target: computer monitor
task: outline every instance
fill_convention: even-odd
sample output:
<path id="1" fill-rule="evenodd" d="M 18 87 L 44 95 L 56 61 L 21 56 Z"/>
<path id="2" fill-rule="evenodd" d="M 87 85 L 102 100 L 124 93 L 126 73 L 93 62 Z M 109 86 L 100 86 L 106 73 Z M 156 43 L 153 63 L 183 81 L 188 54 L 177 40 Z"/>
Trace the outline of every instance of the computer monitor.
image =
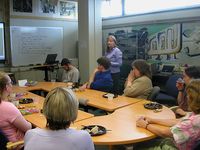
<path id="1" fill-rule="evenodd" d="M 46 58 L 45 64 L 52 64 L 56 63 L 56 60 L 57 54 L 48 54 Z"/>
<path id="2" fill-rule="evenodd" d="M 173 65 L 163 65 L 163 67 L 161 71 L 163 73 L 172 73 L 174 71 L 174 67 L 176 66 Z"/>

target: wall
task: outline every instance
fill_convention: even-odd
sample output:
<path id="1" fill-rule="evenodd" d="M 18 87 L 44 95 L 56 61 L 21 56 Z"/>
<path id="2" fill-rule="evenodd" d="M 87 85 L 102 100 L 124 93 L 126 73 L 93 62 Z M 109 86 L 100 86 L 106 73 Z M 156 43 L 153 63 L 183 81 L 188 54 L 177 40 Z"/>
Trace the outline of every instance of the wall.
<path id="1" fill-rule="evenodd" d="M 8 72 L 13 72 L 15 75 L 17 80 L 19 79 L 23 79 L 34 80 L 43 81 L 44 77 L 44 73 L 45 72 L 41 71 L 32 70 L 31 67 L 12 67 L 11 64 L 10 43 L 10 39 L 9 26 L 27 26 L 48 27 L 63 27 L 64 32 L 63 34 L 64 38 L 64 42 L 63 57 L 73 58 L 77 61 L 78 53 L 77 49 L 78 31 L 78 22 L 79 21 L 75 20 L 57 19 L 51 18 L 26 16 L 20 15 L 22 16 L 14 16 L 10 18 L 10 8 L 9 10 L 10 5 L 9 0 L 1 0 L 0 3 L 0 20 L 6 22 L 7 30 L 6 34 L 7 50 L 7 60 L 5 64 L 1 64 L 1 66 L 0 70 Z"/>
<path id="2" fill-rule="evenodd" d="M 128 62 L 129 66 L 132 61 L 139 58 L 147 60 L 152 63 L 167 64 L 171 64 L 175 65 L 177 70 L 186 64 L 193 65 L 199 65 L 198 61 L 200 57 L 200 27 L 200 9 L 189 9 L 191 10 L 186 10 L 167 12 L 144 15 L 134 16 L 130 16 L 121 18 L 103 19 L 103 41 L 106 41 L 106 37 L 110 34 L 114 34 L 117 38 L 119 46 L 123 52 L 123 62 Z M 156 42 L 157 48 L 152 48 Z M 168 30 L 173 31 L 168 35 Z M 174 42 L 177 42 L 176 48 L 174 45 Z M 171 42 L 171 45 L 168 43 Z M 162 40 L 164 44 L 162 44 Z"/>
<path id="3" fill-rule="evenodd" d="M 16 18 L 18 19 L 11 18 L 10 21 L 10 25 L 13 26 L 27 26 L 46 27 L 63 27 L 64 34 L 63 32 L 64 39 L 63 48 L 64 46 L 63 53 L 63 57 L 72 58 L 77 58 L 77 51 L 78 29 L 78 22 L 76 21 L 72 21 L 56 20 L 52 20 L 30 19 Z M 22 79 L 27 78 L 30 80 L 35 80 L 42 81 L 44 78 L 44 72 L 42 71 L 38 71 L 32 70 L 31 71 L 29 67 L 14 67 L 16 68 L 11 68 L 11 72 L 15 72 L 17 80 L 18 79 Z M 32 75 L 35 73 L 36 73 L 36 75 Z"/>

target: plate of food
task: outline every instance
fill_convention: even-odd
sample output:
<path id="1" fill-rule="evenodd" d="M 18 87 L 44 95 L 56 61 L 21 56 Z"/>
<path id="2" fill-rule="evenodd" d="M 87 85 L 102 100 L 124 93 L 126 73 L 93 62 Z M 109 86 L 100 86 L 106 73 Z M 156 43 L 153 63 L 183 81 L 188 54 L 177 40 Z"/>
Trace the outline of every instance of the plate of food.
<path id="1" fill-rule="evenodd" d="M 85 130 L 86 131 L 92 136 L 97 136 L 101 135 L 106 134 L 106 130 L 107 131 L 105 127 L 98 125 L 90 125 L 86 126 L 82 126 L 84 127 L 80 130 Z"/>
<path id="2" fill-rule="evenodd" d="M 144 104 L 144 107 L 147 109 L 155 110 L 158 109 L 162 109 L 163 108 L 162 104 L 160 104 L 156 102 L 152 102 Z"/>
<path id="3" fill-rule="evenodd" d="M 33 99 L 31 98 L 21 98 L 23 99 L 19 99 L 19 103 L 22 104 L 24 104 L 33 103 Z"/>

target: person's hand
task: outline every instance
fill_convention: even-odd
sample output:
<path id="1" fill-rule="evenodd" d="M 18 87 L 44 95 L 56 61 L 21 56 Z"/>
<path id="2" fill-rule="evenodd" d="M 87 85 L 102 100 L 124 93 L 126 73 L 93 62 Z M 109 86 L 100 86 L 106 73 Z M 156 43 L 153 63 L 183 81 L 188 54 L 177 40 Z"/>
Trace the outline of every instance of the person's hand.
<path id="1" fill-rule="evenodd" d="M 149 123 L 152 123 L 151 119 L 152 120 L 150 117 L 145 117 L 144 120 L 145 120 Z"/>
<path id="2" fill-rule="evenodd" d="M 78 88 L 82 91 L 83 91 L 87 88 L 87 83 L 85 84 Z"/>
<path id="3" fill-rule="evenodd" d="M 148 123 L 145 119 L 144 117 L 141 117 L 136 120 L 136 125 L 137 127 L 146 128 L 146 127 L 148 124 Z"/>
<path id="4" fill-rule="evenodd" d="M 89 82 L 86 86 L 86 88 L 90 89 L 90 85 Z"/>
<path id="5" fill-rule="evenodd" d="M 131 70 L 128 76 L 127 80 L 130 82 L 132 82 L 134 79 L 135 78 L 133 74 L 133 71 Z"/>
<path id="6" fill-rule="evenodd" d="M 184 82 L 180 77 L 176 82 L 176 86 L 179 91 L 183 90 L 184 88 Z"/>
<path id="7" fill-rule="evenodd" d="M 186 112 L 180 108 L 176 109 L 175 113 L 181 116 L 185 116 L 186 114 Z"/>
<path id="8" fill-rule="evenodd" d="M 99 68 L 95 68 L 95 71 L 94 69 L 93 74 L 97 74 L 95 73 L 99 71 L 98 69 Z"/>

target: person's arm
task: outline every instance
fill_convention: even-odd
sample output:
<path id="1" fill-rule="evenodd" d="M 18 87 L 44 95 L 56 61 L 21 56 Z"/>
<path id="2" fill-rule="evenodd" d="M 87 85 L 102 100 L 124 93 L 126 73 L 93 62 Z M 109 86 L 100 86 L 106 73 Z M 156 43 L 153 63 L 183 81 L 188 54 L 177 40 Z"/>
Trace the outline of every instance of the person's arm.
<path id="1" fill-rule="evenodd" d="M 24 119 L 25 118 L 21 115 L 20 115 L 14 120 L 13 125 L 21 131 L 25 133 L 26 131 L 32 128 L 32 127 L 31 123 L 30 123 Z"/>
<path id="2" fill-rule="evenodd" d="M 184 94 L 184 84 L 179 84 L 181 83 L 176 82 L 176 86 L 179 92 L 178 91 L 177 103 L 178 101 L 178 105 L 182 99 L 183 95 L 184 96 L 183 92 Z"/>
<path id="3" fill-rule="evenodd" d="M 71 81 L 74 83 L 78 83 L 79 77 L 79 71 L 77 69 L 73 74 Z"/>
<path id="4" fill-rule="evenodd" d="M 89 81 L 87 85 L 87 88 L 90 88 L 91 83 L 94 81 L 95 75 L 98 71 L 98 69 L 96 68 L 91 75 L 89 79 Z"/>
<path id="5" fill-rule="evenodd" d="M 140 118 L 136 121 L 136 125 L 139 127 L 146 129 L 155 134 L 161 137 L 173 137 L 173 135 L 172 134 L 169 126 L 167 127 L 165 127 L 161 128 L 152 123 L 151 123 L 144 118 Z M 162 123 L 163 121 L 162 122 L 159 118 L 158 120 L 151 120 L 153 121 L 161 123 L 160 125 L 164 124 Z M 170 121 L 170 120 L 171 119 L 167 120 Z"/>
<path id="6" fill-rule="evenodd" d="M 143 94 L 145 90 L 146 91 L 150 86 L 149 83 L 142 79 L 143 78 L 139 78 L 137 79 L 136 79 L 132 82 L 127 82 L 126 86 L 124 90 L 124 95 L 127 96 L 132 97 L 136 97 Z"/>
<path id="7" fill-rule="evenodd" d="M 180 120 L 178 119 L 158 119 L 147 117 L 144 118 L 148 123 L 153 124 L 157 124 L 166 126 L 171 127 L 177 124 Z"/>
<path id="8" fill-rule="evenodd" d="M 133 75 L 133 71 L 131 70 L 127 78 L 124 86 L 125 88 L 129 86 L 129 88 L 132 84 L 132 82 L 135 78 Z"/>
<path id="9" fill-rule="evenodd" d="M 115 60 L 117 60 L 115 62 L 111 61 L 111 66 L 121 66 L 122 64 L 122 52 L 119 50 L 117 50 L 115 54 L 116 58 Z"/>
<path id="10" fill-rule="evenodd" d="M 182 99 L 183 95 L 184 97 L 183 91 L 179 91 L 178 93 L 177 102 L 179 103 Z"/>
<path id="11" fill-rule="evenodd" d="M 187 112 L 180 108 L 177 108 L 175 111 L 175 113 L 181 116 L 185 116 L 188 112 Z"/>
<path id="12" fill-rule="evenodd" d="M 107 75 L 103 76 L 101 77 L 103 78 L 95 79 L 96 80 L 92 82 L 90 86 L 92 89 L 100 90 L 104 90 L 107 91 L 111 90 L 111 89 L 113 85 L 111 76 Z"/>

